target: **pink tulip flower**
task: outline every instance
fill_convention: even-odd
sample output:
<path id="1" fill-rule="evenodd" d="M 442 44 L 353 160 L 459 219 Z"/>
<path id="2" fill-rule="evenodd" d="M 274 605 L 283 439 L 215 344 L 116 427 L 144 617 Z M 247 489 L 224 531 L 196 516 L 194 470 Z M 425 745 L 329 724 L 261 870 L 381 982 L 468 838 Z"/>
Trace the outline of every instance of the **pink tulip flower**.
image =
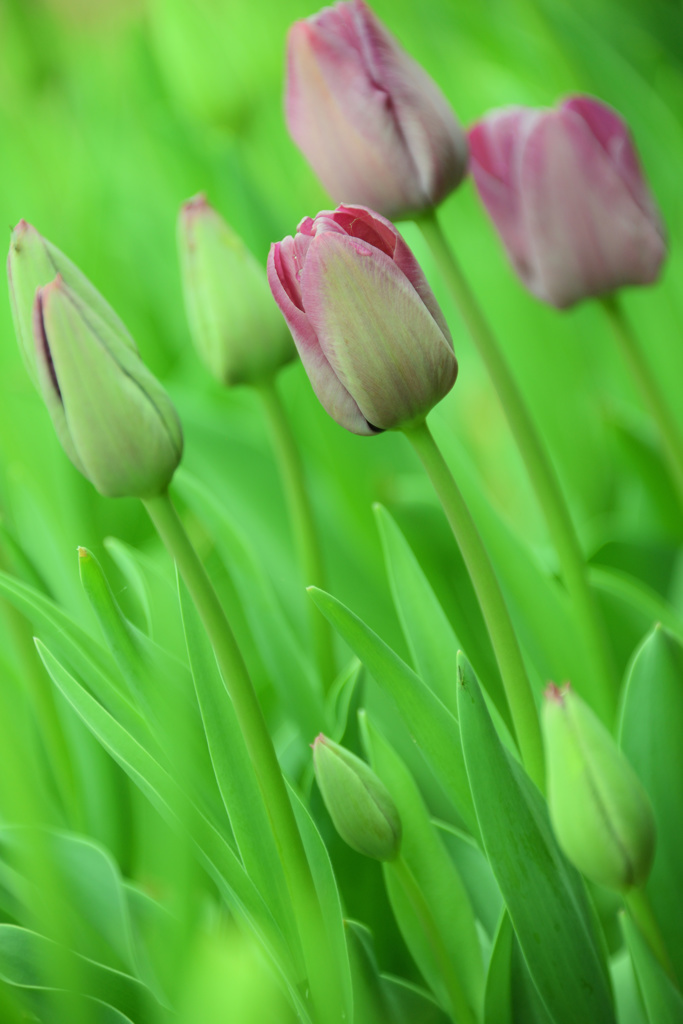
<path id="1" fill-rule="evenodd" d="M 423 273 L 409 248 L 390 221 L 363 207 L 339 206 L 335 211 L 323 211 L 314 218 L 307 217 L 300 223 L 296 234 L 272 245 L 268 261 L 268 279 L 274 296 L 288 324 L 313 387 L 324 408 L 337 422 L 354 433 L 367 435 L 423 420 L 429 410 L 450 391 L 458 371 L 449 329 Z"/>
<path id="2" fill-rule="evenodd" d="M 286 96 L 286 120 L 291 135 L 334 200 L 362 203 L 392 218 L 434 207 L 460 183 L 467 170 L 467 139 L 442 92 L 421 66 L 406 53 L 362 0 L 347 0 L 294 24 L 289 32 Z"/>
<path id="3" fill-rule="evenodd" d="M 591 97 L 577 96 L 564 101 L 557 110 L 543 110 L 513 107 L 490 112 L 470 130 L 471 171 L 482 200 L 497 229 L 513 265 L 525 285 L 538 298 L 559 308 L 567 307 L 584 298 L 608 293 L 624 285 L 653 283 L 667 251 L 662 223 L 645 180 L 627 124 L 611 107 Z"/>

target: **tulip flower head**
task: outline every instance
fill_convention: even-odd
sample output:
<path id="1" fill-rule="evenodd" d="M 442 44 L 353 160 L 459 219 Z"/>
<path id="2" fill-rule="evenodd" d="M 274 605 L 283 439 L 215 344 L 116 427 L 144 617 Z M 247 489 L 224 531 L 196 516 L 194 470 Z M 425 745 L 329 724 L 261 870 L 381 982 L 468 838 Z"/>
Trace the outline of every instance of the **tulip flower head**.
<path id="1" fill-rule="evenodd" d="M 653 861 L 655 838 L 654 815 L 648 796 L 632 768 L 610 734 L 591 710 L 567 685 L 562 690 L 551 683 L 546 691 L 542 720 L 548 775 L 548 803 L 552 825 L 560 845 L 570 861 L 592 881 L 620 891 L 625 891 L 646 881 Z"/>
<path id="2" fill-rule="evenodd" d="M 430 409 L 448 393 L 456 379 L 457 365 L 449 329 L 423 273 L 409 248 L 389 220 L 363 207 L 340 206 L 334 211 L 325 211 L 301 221 L 296 234 L 270 246 L 267 275 L 274 296 L 286 320 L 316 394 L 328 413 L 340 424 L 354 433 L 367 435 L 422 421 Z"/>
<path id="3" fill-rule="evenodd" d="M 349 846 L 363 855 L 382 861 L 393 861 L 400 852 L 402 826 L 398 811 L 386 787 L 366 763 L 320 733 L 313 745 L 313 758 L 316 777 L 326 806 L 338 833 Z"/>
<path id="4" fill-rule="evenodd" d="M 161 494 L 169 484 L 182 455 L 182 432 L 175 409 L 161 385 L 144 365 L 129 334 L 119 332 L 92 307 L 86 305 L 58 276 L 52 283 L 38 289 L 33 307 L 33 329 L 40 389 L 59 438 L 70 460 L 91 482 L 101 494 L 111 497 L 124 496 L 146 498 Z"/>
<path id="5" fill-rule="evenodd" d="M 541 110 L 513 107 L 491 112 L 469 131 L 471 169 L 479 194 L 498 231 L 515 270 L 529 290 L 540 299 L 562 309 L 584 298 L 609 293 L 622 286 L 652 283 L 657 277 L 666 252 L 665 233 L 642 171 L 627 124 L 612 108 L 594 98 L 578 95 L 563 102 L 557 110 Z"/>
<path id="6" fill-rule="evenodd" d="M 10 300 L 15 330 L 21 354 L 27 370 L 34 383 L 38 387 L 38 371 L 36 363 L 36 348 L 33 333 L 33 307 L 37 289 L 50 283 L 58 274 L 66 286 L 85 304 L 92 309 L 120 335 L 127 337 L 129 346 L 136 347 L 122 322 L 103 297 L 75 264 L 25 220 L 21 220 L 12 232 L 7 267 Z"/>
<path id="7" fill-rule="evenodd" d="M 289 32 L 286 95 L 286 120 L 291 135 L 332 197 L 337 201 L 362 203 L 391 217 L 425 210 L 437 204 L 463 180 L 467 165 L 467 139 L 444 96 L 426 72 L 400 46 L 362 0 L 346 0 L 294 24 Z"/>
<path id="8" fill-rule="evenodd" d="M 186 307 L 193 340 L 201 357 L 215 378 L 226 386 L 244 383 L 256 383 L 270 377 L 297 354 L 292 339 L 270 298 L 264 269 L 220 215 L 199 195 L 183 204 L 178 221 L 178 241 Z"/>
<path id="9" fill-rule="evenodd" d="M 8 280 L 15 329 L 24 361 L 45 402 L 62 446 L 75 466 L 106 496 L 152 497 L 166 488 L 182 456 L 183 439 L 179 420 L 167 394 L 141 360 L 133 340 L 121 320 L 77 266 L 24 220 L 12 232 L 8 262 Z"/>

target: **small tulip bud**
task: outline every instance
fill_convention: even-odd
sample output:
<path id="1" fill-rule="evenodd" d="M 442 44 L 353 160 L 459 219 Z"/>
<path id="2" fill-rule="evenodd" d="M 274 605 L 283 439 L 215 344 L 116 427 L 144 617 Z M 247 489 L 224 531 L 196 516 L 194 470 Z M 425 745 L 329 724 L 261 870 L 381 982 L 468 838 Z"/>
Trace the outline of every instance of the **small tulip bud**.
<path id="1" fill-rule="evenodd" d="M 367 435 L 423 420 L 429 410 L 447 394 L 457 377 L 457 364 L 447 323 L 414 256 L 391 222 L 364 207 L 342 206 L 302 220 L 295 235 L 271 246 L 268 263 L 268 279 L 274 296 L 290 328 L 303 363 L 320 402 L 337 422 L 354 433 Z"/>
<path id="2" fill-rule="evenodd" d="M 313 755 L 315 774 L 327 809 L 340 836 L 351 848 L 364 855 L 380 861 L 392 861 L 399 855 L 402 833 L 400 817 L 393 801 L 384 785 L 366 763 L 320 733 L 313 745 Z"/>
<path id="3" fill-rule="evenodd" d="M 38 387 L 38 375 L 36 363 L 36 351 L 32 327 L 33 307 L 37 289 L 50 283 L 59 274 L 66 286 L 89 308 L 121 335 L 127 337 L 130 347 L 135 347 L 123 323 L 101 295 L 75 264 L 25 220 L 21 220 L 12 232 L 7 265 L 9 292 L 15 330 L 24 362 L 34 384 Z"/>
<path id="4" fill-rule="evenodd" d="M 182 456 L 182 432 L 174 407 L 158 381 L 143 364 L 129 334 L 114 327 L 115 316 L 100 317 L 99 304 L 88 305 L 58 277 L 52 283 L 38 289 L 33 306 L 33 330 L 39 386 L 62 445 L 74 465 L 106 496 L 150 497 L 161 493 L 167 486 Z"/>
<path id="5" fill-rule="evenodd" d="M 404 51 L 362 0 L 343 1 L 291 26 L 288 41 L 286 116 L 289 132 L 334 200 L 364 204 L 391 217 L 434 207 L 462 181 L 467 168 L 467 140 L 442 92 L 419 64 Z"/>
<path id="6" fill-rule="evenodd" d="M 605 294 L 625 285 L 648 284 L 656 279 L 667 250 L 663 228 L 641 168 L 628 127 L 616 111 L 592 97 L 578 96 L 568 99 L 556 110 L 537 110 L 513 107 L 490 113 L 470 130 L 471 169 L 478 191 L 502 239 L 513 266 L 528 289 L 540 299 L 561 309 L 587 297 Z"/>
<path id="7" fill-rule="evenodd" d="M 569 860 L 592 881 L 620 891 L 643 884 L 648 876 L 654 855 L 655 823 L 650 801 L 635 773 L 609 733 L 586 704 L 567 686 L 560 689 L 551 683 L 547 689 L 542 719 L 547 761 L 548 799 L 551 821 L 559 843 Z"/>
<path id="8" fill-rule="evenodd" d="M 178 240 L 186 308 L 194 343 L 202 359 L 215 378 L 224 385 L 254 383 L 269 378 L 296 355 L 291 337 L 271 300 L 265 271 L 220 215 L 200 195 L 186 202 L 181 208 L 178 225 Z"/>

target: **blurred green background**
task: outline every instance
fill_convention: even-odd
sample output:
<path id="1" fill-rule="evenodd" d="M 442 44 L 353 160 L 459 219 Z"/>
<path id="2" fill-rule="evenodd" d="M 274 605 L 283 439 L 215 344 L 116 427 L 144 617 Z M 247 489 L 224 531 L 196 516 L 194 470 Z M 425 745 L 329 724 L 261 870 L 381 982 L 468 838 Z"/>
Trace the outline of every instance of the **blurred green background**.
<path id="1" fill-rule="evenodd" d="M 293 231 L 299 219 L 329 203 L 286 131 L 281 113 L 284 39 L 288 23 L 317 9 L 310 3 L 280 0 L 1 0 L 0 16 L 0 209 L 8 227 L 25 216 L 78 263 L 122 315 L 151 368 L 166 381 L 178 403 L 187 434 L 186 462 L 225 496 L 238 516 L 286 561 L 289 544 L 270 454 L 254 397 L 244 390 L 222 395 L 196 363 L 184 317 L 175 249 L 175 220 L 180 201 L 202 189 L 264 262 L 270 241 Z M 631 124 L 673 242 L 662 285 L 627 298 L 664 390 L 683 419 L 678 236 L 682 222 L 683 128 L 681 124 L 683 29 L 680 4 L 661 0 L 561 3 L 376 0 L 376 12 L 438 81 L 466 126 L 492 106 L 517 102 L 547 106 L 569 91 L 590 91 L 617 107 Z M 670 586 L 673 565 L 659 549 L 680 538 L 679 517 L 639 451 L 653 439 L 598 310 L 587 305 L 561 316 L 528 298 L 512 275 L 468 181 L 444 206 L 444 220 L 462 261 L 501 336 L 518 379 L 544 434 L 590 550 L 611 558 L 637 558 L 614 548 L 635 538 L 646 547 L 635 567 L 661 589 Z M 135 504 L 100 500 L 65 460 L 17 355 L 7 300 L 0 302 L 0 446 L 0 499 L 4 513 L 42 564 L 52 537 L 52 559 L 42 567 L 61 598 L 76 601 L 74 547 L 83 542 L 101 553 L 101 537 L 111 530 L 137 544 L 151 531 Z M 299 365 L 285 372 L 282 383 L 315 483 L 336 592 L 348 597 L 352 585 L 370 618 L 389 628 L 387 603 L 376 600 L 381 567 L 369 502 L 425 499 L 429 494 L 397 437 L 363 440 L 344 434 L 317 406 Z M 496 400 L 415 230 L 406 228 L 451 321 L 461 369 L 455 389 L 436 415 L 451 423 L 498 511 L 546 558 L 545 537 Z M 349 547 L 344 523 L 354 525 L 354 549 Z"/>
<path id="2" fill-rule="evenodd" d="M 224 393 L 198 364 L 185 321 L 175 245 L 175 221 L 181 201 L 202 190 L 265 263 L 268 246 L 330 202 L 287 135 L 281 109 L 286 26 L 318 8 L 300 0 L 0 0 L 0 218 L 9 228 L 25 217 L 81 267 L 128 324 L 148 365 L 162 378 L 176 401 L 186 433 L 185 465 L 218 496 L 260 555 L 297 629 L 303 630 L 305 596 L 296 569 L 283 498 L 261 408 L 247 388 Z M 374 0 L 373 9 L 439 83 L 466 126 L 492 107 L 512 103 L 549 105 L 568 92 L 591 92 L 615 106 L 629 120 L 670 235 L 672 252 L 660 285 L 624 296 L 656 374 L 683 428 L 683 332 L 680 239 L 683 234 L 683 10 L 675 0 L 479 0 Z M 683 609 L 683 519 L 658 455 L 656 436 L 622 364 L 599 308 L 588 303 L 565 315 L 539 305 L 517 283 L 469 181 L 443 205 L 445 227 L 501 340 L 555 464 L 592 561 L 626 571 Z M 329 566 L 329 590 L 347 603 L 403 655 L 406 649 L 392 604 L 371 504 L 379 500 L 390 508 L 406 533 L 448 612 L 462 615 L 462 568 L 426 480 L 401 437 L 358 438 L 344 432 L 320 408 L 298 363 L 286 369 L 279 381 L 305 460 Z M 116 595 L 134 619 L 137 610 L 102 542 L 109 534 L 155 553 L 151 527 L 137 502 L 105 500 L 70 466 L 20 362 L 6 297 L 0 305 L 0 513 L 43 575 L 51 593 L 97 636 L 97 627 L 78 583 L 77 544 L 93 550 L 119 588 Z M 447 436 L 465 494 L 551 574 L 555 563 L 521 464 L 492 388 L 414 226 L 404 228 L 447 314 L 461 368 L 456 387 L 432 417 L 439 437 Z M 622 669 L 648 624 L 609 605 Z M 2 618 L 3 659 L 15 665 L 14 619 Z M 260 652 L 251 649 L 248 659 L 257 679 L 265 676 Z M 178 647 L 177 622 L 169 615 L 164 643 Z M 524 598 L 509 593 L 515 616 L 524 618 Z M 357 889 L 353 911 L 362 917 L 363 891 Z M 102 822 L 97 835 L 118 847 Z"/>

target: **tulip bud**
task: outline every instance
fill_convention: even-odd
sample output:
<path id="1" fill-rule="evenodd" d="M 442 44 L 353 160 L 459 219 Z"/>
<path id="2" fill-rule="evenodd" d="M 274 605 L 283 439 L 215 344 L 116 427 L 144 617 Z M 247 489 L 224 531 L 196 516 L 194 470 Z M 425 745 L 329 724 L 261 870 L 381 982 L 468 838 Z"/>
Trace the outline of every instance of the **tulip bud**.
<path id="1" fill-rule="evenodd" d="M 648 876 L 654 855 L 655 823 L 650 801 L 635 773 L 609 733 L 586 704 L 567 685 L 561 689 L 551 683 L 547 689 L 542 719 L 547 761 L 548 801 L 551 821 L 559 843 L 569 860 L 592 881 L 620 891 L 644 884 Z"/>
<path id="2" fill-rule="evenodd" d="M 38 373 L 36 363 L 36 351 L 32 328 L 33 306 L 37 289 L 50 283 L 58 273 L 65 284 L 88 308 L 92 309 L 121 336 L 125 336 L 130 347 L 135 347 L 124 325 L 106 301 L 76 265 L 26 221 L 22 219 L 12 232 L 7 265 L 10 300 L 15 330 L 23 360 L 34 384 L 38 387 Z"/>
<path id="3" fill-rule="evenodd" d="M 264 270 L 241 240 L 201 195 L 186 202 L 181 209 L 178 224 L 178 240 L 186 308 L 194 343 L 202 359 L 215 378 L 224 385 L 255 383 L 270 377 L 296 355 L 291 337 L 272 302 Z"/>
<path id="4" fill-rule="evenodd" d="M 300 222 L 296 235 L 271 246 L 268 263 L 268 279 L 275 298 L 291 330 L 305 368 L 320 402 L 337 422 L 354 433 L 366 435 L 422 421 L 430 409 L 449 392 L 457 376 L 457 363 L 446 321 L 413 254 L 390 221 L 363 207 L 340 206 L 334 212 L 326 211 Z"/>
<path id="5" fill-rule="evenodd" d="M 442 92 L 419 64 L 404 51 L 362 0 L 347 0 L 293 25 L 288 36 L 286 115 L 289 132 L 334 200 L 361 203 L 392 217 L 434 207 L 462 181 L 467 168 L 467 140 Z"/>
<path id="6" fill-rule="evenodd" d="M 399 855 L 402 833 L 401 821 L 394 803 L 385 786 L 365 762 L 320 733 L 313 745 L 313 756 L 316 778 L 327 809 L 340 836 L 351 848 L 364 855 L 380 861 L 392 861 Z"/>
<path id="7" fill-rule="evenodd" d="M 115 314 L 103 319 L 100 313 L 101 296 L 94 305 L 88 305 L 58 276 L 52 283 L 38 289 L 33 306 L 33 329 L 39 386 L 62 445 L 74 465 L 106 496 L 153 497 L 167 487 L 182 455 L 182 432 L 174 407 L 158 381 L 143 364 L 129 334 L 114 327 Z"/>
<path id="8" fill-rule="evenodd" d="M 471 170 L 481 198 L 499 233 L 515 270 L 529 290 L 543 301 L 562 309 L 584 298 L 607 293 L 625 285 L 648 284 L 657 278 L 666 250 L 663 227 L 643 174 L 627 124 L 612 108 L 591 97 L 577 96 L 566 101 L 556 110 L 536 110 L 514 107 L 492 112 L 470 130 Z"/>

